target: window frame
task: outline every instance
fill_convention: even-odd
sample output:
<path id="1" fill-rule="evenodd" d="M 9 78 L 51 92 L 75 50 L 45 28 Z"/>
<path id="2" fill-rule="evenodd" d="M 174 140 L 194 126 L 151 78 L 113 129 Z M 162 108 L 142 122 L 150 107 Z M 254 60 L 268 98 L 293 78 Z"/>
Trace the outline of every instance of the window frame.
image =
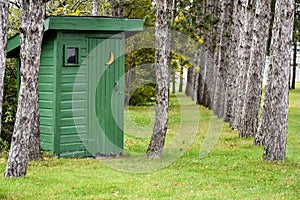
<path id="1" fill-rule="evenodd" d="M 64 66 L 69 67 L 76 67 L 80 66 L 80 47 L 75 45 L 64 45 Z M 77 63 L 68 63 L 68 49 L 71 49 L 69 48 L 77 49 Z"/>

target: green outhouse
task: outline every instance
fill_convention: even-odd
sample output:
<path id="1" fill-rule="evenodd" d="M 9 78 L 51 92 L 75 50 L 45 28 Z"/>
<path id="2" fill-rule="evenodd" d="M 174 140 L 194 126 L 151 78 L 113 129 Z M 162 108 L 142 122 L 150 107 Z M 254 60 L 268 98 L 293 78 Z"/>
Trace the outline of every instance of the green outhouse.
<path id="1" fill-rule="evenodd" d="M 39 78 L 39 100 L 41 149 L 61 157 L 69 157 L 106 156 L 119 155 L 123 153 L 124 87 L 124 48 L 126 36 L 141 31 L 143 27 L 141 19 L 132 19 L 97 17 L 47 17 L 44 24 L 44 33 L 41 56 Z M 7 50 L 7 56 L 13 58 L 19 58 L 20 45 L 19 34 L 9 39 Z"/>

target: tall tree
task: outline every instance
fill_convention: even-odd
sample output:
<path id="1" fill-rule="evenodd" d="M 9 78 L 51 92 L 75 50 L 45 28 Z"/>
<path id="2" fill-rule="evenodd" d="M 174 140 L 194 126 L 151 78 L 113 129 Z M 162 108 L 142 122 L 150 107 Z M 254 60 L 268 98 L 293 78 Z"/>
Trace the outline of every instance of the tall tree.
<path id="1" fill-rule="evenodd" d="M 270 23 L 271 13 L 271 0 L 256 0 L 254 20 L 253 31 L 253 36 L 251 50 L 252 54 L 251 57 L 250 66 L 247 73 L 248 74 L 246 86 L 246 94 L 245 101 L 243 109 L 241 125 L 241 129 L 239 131 L 239 135 L 242 137 L 250 137 L 255 136 L 257 130 L 258 124 L 258 117 L 260 106 L 262 90 L 263 76 L 265 65 L 265 61 L 266 57 L 268 36 Z"/>
<path id="2" fill-rule="evenodd" d="M 237 24 L 238 22 L 239 31 L 234 33 L 237 34 L 237 47 L 236 52 L 232 52 L 232 54 L 237 54 L 237 59 L 235 65 L 233 65 L 236 69 L 235 68 L 236 73 L 234 79 L 235 77 L 235 82 L 233 88 L 233 104 L 232 111 L 231 128 L 235 129 L 239 129 L 240 112 L 242 108 L 244 98 L 245 86 L 246 73 L 248 65 L 246 62 L 247 35 L 246 35 L 248 27 L 249 22 L 247 17 L 248 15 L 248 0 L 240 0 L 237 4 L 237 12 L 235 18 Z"/>
<path id="3" fill-rule="evenodd" d="M 264 145 L 264 154 L 263 159 L 271 161 L 284 161 L 286 157 L 286 140 L 288 117 L 288 104 L 289 84 L 290 54 L 289 50 L 292 39 L 294 16 L 294 0 L 277 0 L 275 7 L 275 17 L 272 31 L 272 35 L 270 55 L 270 62 L 268 74 L 268 78 L 262 112 L 261 119 L 259 126 L 257 140 Z"/>
<path id="4" fill-rule="evenodd" d="M 9 5 L 7 0 L 0 0 L 0 45 L 0 135 L 1 133 L 1 128 L 2 108 L 3 94 L 4 86 L 4 79 L 6 64 L 6 49 L 8 33 L 8 7 Z"/>
<path id="5" fill-rule="evenodd" d="M 188 68 L 187 73 L 187 80 L 185 94 L 190 97 L 192 96 L 194 87 L 193 88 L 194 78 L 193 80 L 194 76 L 194 66 L 192 66 Z"/>
<path id="6" fill-rule="evenodd" d="M 201 105 L 205 105 L 206 100 L 209 95 L 207 89 L 208 89 L 206 84 L 208 83 L 207 78 L 208 64 L 210 60 L 211 62 L 210 54 L 207 53 L 209 52 L 210 36 L 209 32 L 210 26 L 210 22 L 211 14 L 210 9 L 211 11 L 210 1 L 198 1 L 196 7 L 195 5 L 196 11 L 200 14 L 197 14 L 196 19 L 196 23 L 200 24 L 205 22 L 209 25 L 203 27 L 204 30 L 202 30 L 203 34 L 204 41 L 203 50 L 201 54 L 200 55 L 200 71 L 198 79 L 197 103 L 197 104 Z M 203 14 L 205 16 L 206 20 L 201 20 L 201 18 L 199 15 Z M 196 29 L 199 34 L 200 30 L 201 32 L 199 24 Z"/>
<path id="7" fill-rule="evenodd" d="M 38 100 L 38 77 L 40 62 L 40 57 L 43 33 L 43 29 L 45 13 L 45 0 L 38 0 L 34 1 L 20 0 L 21 9 L 20 7 L 21 14 L 20 37 L 20 57 L 21 61 L 20 76 L 21 81 L 20 86 L 16 119 L 8 161 L 5 173 L 5 177 L 22 177 L 26 175 L 27 167 L 29 159 L 40 157 L 39 119 Z"/>
<path id="8" fill-rule="evenodd" d="M 210 99 L 209 106 L 212 110 L 216 110 L 214 108 L 214 103 L 215 93 L 217 86 L 217 82 L 219 71 L 219 59 L 220 37 L 220 30 L 221 26 L 220 22 L 221 14 L 221 2 L 218 0 L 214 0 L 213 3 L 213 7 L 212 11 L 213 21 L 211 34 L 213 35 L 212 41 L 212 49 L 211 47 L 213 62 L 212 60 L 212 65 L 211 76 L 210 81 L 211 81 L 209 90 L 211 98 Z"/>
<path id="9" fill-rule="evenodd" d="M 149 158 L 158 158 L 162 156 L 166 135 L 167 130 L 168 114 L 168 107 L 169 85 L 169 76 L 168 74 L 169 60 L 168 56 L 170 55 L 169 50 L 168 23 L 168 5 L 167 0 L 157 0 L 156 3 L 157 10 L 156 13 L 155 38 L 155 46 L 156 50 L 155 55 L 156 83 L 157 81 L 156 90 L 156 112 L 155 123 L 153 132 L 150 143 L 147 150 L 146 157 Z"/>
<path id="10" fill-rule="evenodd" d="M 237 95 L 236 93 L 238 84 L 237 83 L 237 78 L 239 74 L 239 55 L 243 55 L 239 46 L 241 43 L 241 36 L 244 35 L 244 20 L 239 19 L 244 19 L 247 0 L 242 0 L 240 1 L 233 1 L 232 28 L 231 32 L 230 53 L 230 62 L 227 71 L 226 88 L 225 93 L 226 103 L 225 101 L 226 106 L 225 111 L 225 121 L 230 122 L 232 128 L 236 128 L 234 123 L 232 123 L 234 119 L 234 111 L 235 111 L 234 107 L 235 99 Z"/>
<path id="11" fill-rule="evenodd" d="M 227 73 L 227 69 L 229 66 L 229 56 L 230 50 L 229 52 L 231 30 L 232 12 L 233 4 L 233 0 L 223 0 L 221 4 L 221 9 L 222 11 L 221 16 L 220 35 L 220 39 L 218 63 L 217 62 L 218 68 L 216 74 L 217 76 L 215 92 L 214 99 L 214 114 L 220 117 L 224 118 L 225 110 L 225 93 Z"/>
<path id="12" fill-rule="evenodd" d="M 169 2 L 171 5 L 172 10 L 171 11 L 171 15 L 170 26 L 172 27 L 174 24 L 175 17 L 176 13 L 177 9 L 176 11 L 177 0 L 171 0 L 173 1 Z M 176 76 L 175 78 L 176 72 L 174 68 L 171 73 L 172 77 L 172 94 L 175 94 L 176 86 L 175 88 L 176 84 Z M 170 56 L 169 58 L 171 63 L 172 59 L 172 52 L 170 49 Z M 174 37 L 171 37 L 170 39 L 171 41 L 170 40 L 171 45 L 173 43 L 172 38 Z"/>
<path id="13" fill-rule="evenodd" d="M 178 92 L 183 92 L 183 70 L 184 70 L 182 65 L 180 65 L 179 72 L 180 75 L 179 80 L 179 87 Z"/>
<path id="14" fill-rule="evenodd" d="M 242 30 L 244 30 L 240 32 L 240 38 L 238 56 L 238 71 L 239 71 L 236 83 L 236 97 L 234 103 L 234 116 L 232 122 L 232 127 L 238 130 L 242 129 L 243 111 L 245 101 L 246 91 L 246 82 L 248 75 L 248 70 L 250 66 L 250 60 L 252 53 L 251 49 L 253 37 L 253 26 L 255 6 L 255 0 L 249 0 L 251 1 L 245 0 L 242 9 L 243 9 L 242 14 L 240 20 L 242 24 Z M 239 137 L 243 137 L 245 136 L 239 133 Z"/>
<path id="15" fill-rule="evenodd" d="M 93 16 L 99 16 L 100 14 L 100 0 L 93 0 L 93 4 L 92 13 Z"/>

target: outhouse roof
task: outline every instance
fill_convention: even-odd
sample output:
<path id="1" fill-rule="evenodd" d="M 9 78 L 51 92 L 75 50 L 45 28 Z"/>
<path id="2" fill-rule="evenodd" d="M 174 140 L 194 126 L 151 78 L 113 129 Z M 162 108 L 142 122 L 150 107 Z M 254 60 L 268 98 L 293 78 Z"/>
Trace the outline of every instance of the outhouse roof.
<path id="1" fill-rule="evenodd" d="M 142 19 L 115 18 L 109 17 L 103 17 L 81 16 L 52 16 L 45 19 L 44 24 L 44 32 L 51 30 L 55 30 L 90 31 L 99 31 L 122 32 L 127 32 L 132 33 L 139 32 L 143 30 L 143 23 Z M 13 51 L 20 46 L 20 35 L 18 34 L 8 40 L 7 51 L 8 54 Z"/>

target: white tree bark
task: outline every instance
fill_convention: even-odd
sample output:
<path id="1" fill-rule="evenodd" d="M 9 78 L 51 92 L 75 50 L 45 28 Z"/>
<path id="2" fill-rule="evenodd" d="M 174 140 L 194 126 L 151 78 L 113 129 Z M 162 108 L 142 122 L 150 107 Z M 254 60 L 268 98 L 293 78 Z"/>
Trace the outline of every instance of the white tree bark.
<path id="1" fill-rule="evenodd" d="M 225 118 L 225 93 L 227 73 L 227 70 L 229 66 L 229 57 L 231 28 L 231 24 L 233 4 L 232 0 L 223 0 L 221 6 L 222 14 L 221 12 L 220 38 L 220 43 L 218 51 L 218 66 L 216 76 L 217 74 L 216 86 L 214 98 L 214 114 L 218 116 L 218 117 Z"/>
<path id="2" fill-rule="evenodd" d="M 168 17 L 168 5 L 167 0 L 156 0 L 157 7 L 156 18 L 155 48 L 156 48 L 155 57 L 156 79 L 157 84 L 156 89 L 156 115 L 154 128 L 151 140 L 147 150 L 146 157 L 149 158 L 158 158 L 162 157 L 165 140 L 167 130 L 168 114 L 168 107 L 169 85 L 169 76 L 168 71 L 169 63 L 169 59 L 168 57 L 170 54 L 168 31 L 168 23 L 167 25 Z"/>
<path id="3" fill-rule="evenodd" d="M 240 128 L 239 127 L 239 120 L 241 116 L 241 111 L 244 103 L 245 87 L 246 74 L 249 64 L 246 62 L 247 58 L 246 60 L 247 35 L 246 35 L 248 27 L 248 8 L 247 10 L 248 4 L 248 0 L 240 0 L 237 4 L 237 8 L 236 23 L 238 23 L 239 29 L 237 33 L 234 33 L 239 35 L 237 37 L 238 39 L 237 44 L 238 42 L 237 51 L 235 52 L 231 52 L 237 54 L 237 60 L 236 65 L 234 65 L 236 68 L 236 75 L 235 79 L 236 79 L 234 87 L 234 94 L 233 105 L 232 109 L 233 109 L 231 124 L 231 128 L 236 129 Z"/>
<path id="4" fill-rule="evenodd" d="M 9 5 L 7 0 L 0 0 L 0 133 L 1 135 L 1 131 L 2 125 L 1 127 L 2 111 L 3 96 L 4 84 L 4 80 L 6 65 L 6 51 L 8 32 L 8 7 Z"/>
<path id="5" fill-rule="evenodd" d="M 286 139 L 288 119 L 289 72 L 290 66 L 290 54 L 289 50 L 292 39 L 294 16 L 294 0 L 277 0 L 275 7 L 275 16 L 272 33 L 270 56 L 270 62 L 268 74 L 268 78 L 260 123 L 256 140 L 264 145 L 264 154 L 263 159 L 271 161 L 284 161 L 286 158 Z"/>
<path id="6" fill-rule="evenodd" d="M 230 122 L 232 121 L 234 113 L 234 109 L 233 107 L 235 95 L 236 76 L 238 72 L 238 65 L 237 67 L 238 60 L 237 53 L 239 41 L 239 37 L 240 25 L 238 19 L 239 11 L 238 2 L 240 1 L 233 1 L 232 23 L 231 37 L 230 48 L 230 59 L 227 71 L 227 75 L 225 93 L 225 121 Z"/>
<path id="7" fill-rule="evenodd" d="M 38 77 L 40 62 L 40 57 L 42 41 L 45 10 L 45 0 L 38 0 L 34 1 L 20 0 L 21 7 L 20 44 L 20 57 L 21 61 L 20 76 L 21 80 L 19 93 L 17 114 L 16 115 L 16 120 L 13 133 L 11 146 L 9 154 L 8 161 L 5 173 L 5 177 L 22 177 L 26 175 L 28 160 L 40 157 L 39 119 L 38 100 Z"/>
<path id="8" fill-rule="evenodd" d="M 269 30 L 271 10 L 271 0 L 256 0 L 254 20 L 253 31 L 253 36 L 251 50 L 252 53 L 251 56 L 250 66 L 247 73 L 248 75 L 247 80 L 245 101 L 243 109 L 241 125 L 241 129 L 239 131 L 239 135 L 242 137 L 251 137 L 255 136 L 257 131 L 258 125 L 258 116 L 260 108 L 261 97 L 262 91 L 263 75 L 265 67 L 265 63 L 267 47 L 267 42 L 269 34 Z"/>
<path id="9" fill-rule="evenodd" d="M 92 17 L 93 16 L 99 16 L 100 14 L 100 0 L 93 0 Z"/>

